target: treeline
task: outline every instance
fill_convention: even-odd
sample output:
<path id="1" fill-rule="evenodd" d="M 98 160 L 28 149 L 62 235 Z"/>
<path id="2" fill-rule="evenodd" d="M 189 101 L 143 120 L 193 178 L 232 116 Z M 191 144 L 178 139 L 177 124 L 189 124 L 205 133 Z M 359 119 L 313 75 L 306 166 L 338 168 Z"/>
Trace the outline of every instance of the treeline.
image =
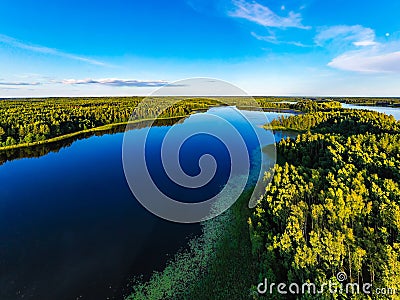
<path id="1" fill-rule="evenodd" d="M 329 110 L 338 109 L 342 107 L 340 102 L 334 101 L 325 101 L 305 100 L 301 99 L 297 102 L 289 103 L 291 102 L 274 102 L 264 101 L 261 99 L 257 99 L 261 107 L 266 108 L 288 109 L 295 110 L 303 112 L 328 111 Z"/>
<path id="2" fill-rule="evenodd" d="M 326 102 L 337 102 L 351 104 L 367 105 L 384 106 L 400 106 L 400 97 L 254 97 L 261 104 L 265 104 L 265 107 L 271 106 L 273 102 L 283 102 L 279 104 L 281 105 L 285 104 L 284 102 L 298 102 L 303 101 Z"/>
<path id="3" fill-rule="evenodd" d="M 328 99 L 313 99 L 301 97 L 249 97 L 244 96 L 240 97 L 218 97 L 221 103 L 225 103 L 229 105 L 236 105 L 237 107 L 245 109 L 257 106 L 257 108 L 288 109 L 306 112 L 323 111 L 328 110 L 337 109 L 342 107 L 340 101 L 335 101 Z"/>
<path id="4" fill-rule="evenodd" d="M 37 142 L 79 131 L 95 128 L 104 125 L 127 122 L 130 118 L 134 110 L 143 99 L 139 97 L 114 97 L 110 98 L 57 98 L 35 99 L 0 100 L 0 147 Z M 161 107 L 167 106 L 175 99 L 171 98 L 154 98 L 145 105 L 141 105 L 135 112 L 134 118 L 153 118 L 159 115 L 163 118 L 177 116 L 184 116 L 197 109 L 203 109 L 219 103 L 214 100 L 200 99 L 182 101 L 166 110 L 161 111 Z"/>
<path id="5" fill-rule="evenodd" d="M 300 135 L 295 139 L 282 140 L 277 146 L 278 162 L 273 172 L 265 175 L 273 180 L 267 187 L 265 195 L 249 220 L 253 252 L 259 264 L 259 279 L 262 283 L 265 277 L 270 282 L 296 283 L 300 286 L 304 283 L 314 283 L 319 286 L 330 281 L 338 284 L 336 276 L 339 272 L 345 272 L 349 278 L 345 283 L 356 283 L 360 286 L 365 283 L 371 283 L 374 287 L 398 289 L 400 281 L 400 141 L 399 124 L 392 118 L 381 114 L 362 111 L 327 113 L 313 113 L 316 125 L 308 126 L 326 134 L 311 132 Z M 318 295 L 299 294 L 292 297 L 298 299 L 398 299 L 391 295 L 378 295 L 354 294 L 340 295 L 331 293 L 325 288 L 325 293 Z M 265 297 L 271 299 L 288 299 L 287 295 L 280 295 L 276 290 L 272 295 L 266 293 Z M 294 117 L 302 121 L 312 119 L 304 115 Z M 291 124 L 297 125 L 295 119 L 291 117 Z"/>
<path id="6" fill-rule="evenodd" d="M 313 101 L 310 100 L 306 101 L 301 101 L 291 105 L 291 108 L 304 112 L 310 112 L 323 111 L 341 108 L 342 107 L 340 102 L 334 101 Z"/>
<path id="7" fill-rule="evenodd" d="M 361 104 L 368 105 L 387 106 L 399 106 L 400 104 L 400 98 L 382 97 L 377 98 L 365 97 L 347 97 L 345 98 L 341 98 L 341 101 L 350 104 Z"/>

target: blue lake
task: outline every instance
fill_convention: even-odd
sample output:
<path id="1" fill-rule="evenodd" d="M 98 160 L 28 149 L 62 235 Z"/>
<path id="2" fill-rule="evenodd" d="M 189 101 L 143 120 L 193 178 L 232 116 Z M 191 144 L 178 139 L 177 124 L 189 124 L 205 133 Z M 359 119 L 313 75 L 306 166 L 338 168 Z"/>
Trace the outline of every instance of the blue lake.
<path id="1" fill-rule="evenodd" d="M 58 148 L 54 144 L 49 152 L 42 149 L 31 158 L 7 159 L 0 167 L 0 299 L 108 299 L 118 299 L 127 294 L 133 277 L 143 275 L 146 279 L 153 271 L 162 270 L 169 258 L 180 249 L 185 247 L 189 239 L 201 233 L 201 226 L 197 224 L 179 224 L 163 220 L 150 213 L 135 200 L 125 179 L 121 159 L 121 150 L 124 133 L 120 132 L 91 137 L 71 142 Z M 213 182 L 204 189 L 202 195 L 212 195 L 217 193 L 226 181 L 226 173 L 230 166 L 226 162 L 226 152 L 221 144 L 205 136 L 200 136 L 183 148 L 180 159 L 186 172 L 195 175 L 198 170 L 198 158 L 201 154 L 210 153 L 221 163 L 221 171 Z M 152 127 L 149 149 L 152 173 L 163 185 L 164 190 L 172 194 L 179 194 L 183 201 L 192 191 L 183 191 L 164 178 L 164 174 L 157 158 L 161 140 L 172 126 L 160 126 Z M 255 125 L 262 126 L 265 114 L 271 120 L 285 114 L 272 112 L 263 113 L 246 111 L 246 116 Z M 214 108 L 212 113 L 223 115 L 229 119 L 229 111 L 225 108 Z M 255 141 L 249 136 L 247 142 L 250 150 L 257 150 Z M 232 121 L 246 134 L 246 126 L 233 117 Z M 279 140 L 290 133 L 276 132 L 275 137 Z M 189 120 L 191 116 L 178 126 L 192 126 Z M 135 129 L 132 134 L 140 135 L 143 129 Z M 197 125 L 201 129 L 200 121 Z"/>

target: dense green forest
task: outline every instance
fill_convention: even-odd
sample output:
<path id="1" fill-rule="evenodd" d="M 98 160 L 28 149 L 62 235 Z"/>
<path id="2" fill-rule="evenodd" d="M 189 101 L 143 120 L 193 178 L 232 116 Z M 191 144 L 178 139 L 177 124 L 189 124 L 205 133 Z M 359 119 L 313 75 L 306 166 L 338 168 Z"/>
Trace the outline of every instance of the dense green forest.
<path id="1" fill-rule="evenodd" d="M 375 112 L 340 110 L 331 112 L 316 112 L 278 120 L 272 125 L 308 131 L 294 139 L 282 140 L 278 145 L 278 162 L 273 171 L 265 176 L 273 179 L 266 189 L 266 193 L 249 220 L 254 257 L 259 265 L 259 283 L 267 278 L 269 282 L 298 283 L 312 282 L 320 286 L 330 280 L 335 282 L 337 272 L 345 272 L 348 277 L 347 282 L 362 284 L 371 283 L 374 288 L 387 288 L 398 289 L 400 285 L 400 140 L 399 123 L 394 118 Z M 398 295 L 357 294 L 345 295 L 332 294 L 325 289 L 326 293 L 318 295 L 296 295 L 297 299 L 398 299 Z M 287 299 L 289 295 L 283 296 L 274 289 L 274 293 L 264 295 L 269 299 Z"/>

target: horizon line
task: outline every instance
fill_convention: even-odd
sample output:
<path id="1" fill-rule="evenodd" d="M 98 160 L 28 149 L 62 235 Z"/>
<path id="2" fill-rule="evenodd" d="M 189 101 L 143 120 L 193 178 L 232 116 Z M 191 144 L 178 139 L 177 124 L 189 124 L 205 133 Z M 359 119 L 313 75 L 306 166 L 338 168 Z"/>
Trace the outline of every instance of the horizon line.
<path id="1" fill-rule="evenodd" d="M 368 98 L 375 99 L 373 98 L 392 99 L 400 99 L 400 96 L 383 96 L 373 95 L 375 96 L 367 95 L 263 95 L 258 95 L 174 95 L 112 95 L 96 95 L 62 96 L 32 96 L 24 97 L 26 96 L 4 97 L 0 97 L 0 100 L 7 100 L 30 99 L 38 99 L 61 98 L 122 98 L 137 97 L 144 98 L 151 97 L 155 98 L 166 97 L 185 97 L 189 98 L 198 97 L 205 98 L 210 97 L 214 98 L 223 97 L 235 97 L 239 98 L 250 97 L 263 97 L 270 98 L 268 97 L 285 98 Z"/>

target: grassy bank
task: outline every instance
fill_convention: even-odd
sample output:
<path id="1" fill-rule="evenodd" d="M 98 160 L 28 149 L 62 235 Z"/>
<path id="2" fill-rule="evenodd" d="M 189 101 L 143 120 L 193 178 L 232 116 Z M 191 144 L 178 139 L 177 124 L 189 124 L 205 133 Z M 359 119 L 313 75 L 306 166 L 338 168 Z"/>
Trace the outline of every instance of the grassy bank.
<path id="1" fill-rule="evenodd" d="M 133 293 L 126 299 L 149 299 L 153 300 L 160 299 L 249 299 L 251 286 L 257 281 L 256 267 L 252 258 L 251 245 L 247 220 L 250 214 L 248 207 L 248 200 L 251 194 L 248 190 L 240 198 L 230 209 L 219 216 L 203 223 L 203 234 L 190 242 L 189 250 L 178 253 L 175 258 L 168 263 L 164 271 L 154 274 L 148 282 L 138 282 L 133 288 Z"/>
<path id="2" fill-rule="evenodd" d="M 255 261 L 252 256 L 251 247 L 251 242 L 249 236 L 249 228 L 247 222 L 250 215 L 250 210 L 248 207 L 248 203 L 251 193 L 247 191 L 235 204 L 230 210 L 231 218 L 228 225 L 225 228 L 220 240 L 218 242 L 214 259 L 210 261 L 207 272 L 193 287 L 190 292 L 189 299 L 250 299 L 250 294 L 251 286 L 257 282 L 257 275 Z"/>

